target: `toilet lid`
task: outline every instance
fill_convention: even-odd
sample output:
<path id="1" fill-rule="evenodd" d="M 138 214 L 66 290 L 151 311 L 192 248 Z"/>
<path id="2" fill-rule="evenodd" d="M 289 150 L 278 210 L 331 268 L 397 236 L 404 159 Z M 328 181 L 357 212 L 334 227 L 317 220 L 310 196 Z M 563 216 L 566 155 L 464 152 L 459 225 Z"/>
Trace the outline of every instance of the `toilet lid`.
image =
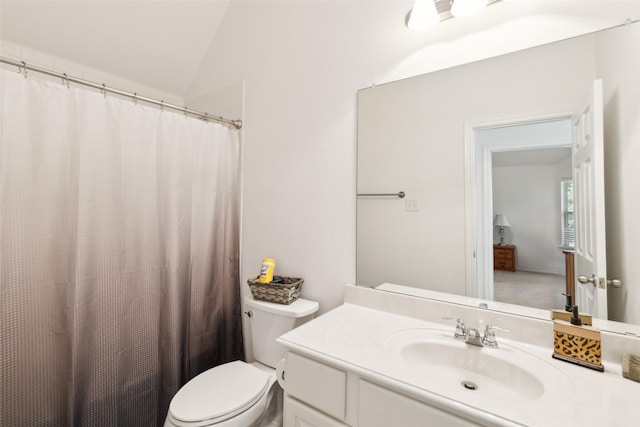
<path id="1" fill-rule="evenodd" d="M 269 374 L 241 361 L 235 361 L 212 368 L 196 376 L 181 388 L 172 400 L 169 409 L 172 416 L 180 421 L 189 422 L 203 421 L 218 418 L 226 419 L 244 411 L 258 400 L 267 389 L 269 381 Z"/>

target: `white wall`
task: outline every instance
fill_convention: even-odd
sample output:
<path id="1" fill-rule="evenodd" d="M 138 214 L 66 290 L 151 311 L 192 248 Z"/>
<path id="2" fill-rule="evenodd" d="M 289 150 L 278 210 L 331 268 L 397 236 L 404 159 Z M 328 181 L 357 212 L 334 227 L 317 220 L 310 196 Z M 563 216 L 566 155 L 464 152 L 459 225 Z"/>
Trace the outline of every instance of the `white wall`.
<path id="1" fill-rule="evenodd" d="M 342 302 L 342 284 L 355 280 L 355 208 L 353 199 L 355 152 L 355 90 L 362 82 L 364 64 L 355 72 L 350 69 L 354 58 L 344 57 L 344 50 L 328 48 L 338 44 L 340 35 L 315 31 L 314 21 L 339 21 L 338 28 L 345 27 L 344 20 L 354 19 L 358 5 L 318 4 L 302 2 L 236 2 L 230 5 L 222 25 L 187 98 L 243 80 L 245 84 L 244 166 L 242 280 L 243 292 L 247 293 L 246 279 L 257 275 L 263 256 L 276 258 L 276 274 L 304 277 L 303 296 L 320 302 L 323 312 L 338 305 Z M 287 29 L 292 21 L 298 24 L 295 38 Z"/>
<path id="2" fill-rule="evenodd" d="M 564 256 L 559 248 L 561 244 L 560 205 L 560 176 L 571 177 L 571 164 L 563 161 L 561 164 L 493 167 L 493 213 L 506 214 L 511 225 L 505 231 L 505 242 L 517 246 L 517 269 L 535 272 L 565 274 Z"/>
<path id="3" fill-rule="evenodd" d="M 70 76 L 105 85 L 111 88 L 134 93 L 151 98 L 165 101 L 177 105 L 183 105 L 184 101 L 182 97 L 174 94 L 145 84 L 138 81 L 133 81 L 110 72 L 88 66 L 84 63 L 61 58 L 50 53 L 4 40 L 0 40 L 0 55 L 15 61 L 25 61 L 27 64 L 61 73 L 65 73 Z M 38 78 L 57 81 L 62 81 L 34 71 L 29 71 L 28 75 Z M 2 68 L 18 71 L 16 67 L 1 63 Z M 108 96 L 117 96 L 111 94 Z"/>
<path id="4" fill-rule="evenodd" d="M 619 289 L 609 288 L 608 295 L 610 319 L 638 324 L 640 320 L 640 247 L 640 199 L 639 195 L 640 181 L 640 169 L 637 162 L 640 157 L 640 85 L 637 84 L 640 73 L 640 56 L 637 52 L 640 42 L 640 25 L 635 24 L 607 32 L 598 38 L 598 49 L 603 61 L 599 64 L 598 75 L 604 80 L 605 132 L 605 174 L 607 241 L 607 267 L 609 279 L 616 278 L 623 280 L 623 287 Z M 636 52 L 633 56 L 626 52 Z M 617 66 L 606 66 L 613 63 Z"/>

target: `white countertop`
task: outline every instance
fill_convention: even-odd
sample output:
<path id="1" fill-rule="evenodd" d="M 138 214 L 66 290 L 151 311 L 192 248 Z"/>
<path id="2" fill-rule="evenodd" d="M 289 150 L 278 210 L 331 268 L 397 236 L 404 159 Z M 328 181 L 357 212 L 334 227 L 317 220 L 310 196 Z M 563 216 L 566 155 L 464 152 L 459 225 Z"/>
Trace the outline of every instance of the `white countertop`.
<path id="1" fill-rule="evenodd" d="M 403 362 L 389 347 L 389 337 L 401 330 L 425 328 L 442 330 L 445 337 L 449 331 L 453 342 L 454 325 L 444 325 L 350 304 L 345 304 L 280 337 L 279 342 L 292 350 L 357 374 L 435 406 L 488 425 L 567 426 L 635 426 L 640 424 L 640 383 L 623 378 L 620 365 L 605 362 L 604 373 L 552 359 L 551 337 L 548 347 L 535 346 L 498 337 L 499 349 L 481 348 L 487 352 L 512 352 L 517 358 L 519 350 L 526 350 L 527 357 L 534 356 L 557 376 L 554 382 L 543 376 L 547 393 L 535 400 L 490 398 L 482 394 L 449 385 L 434 383 Z"/>

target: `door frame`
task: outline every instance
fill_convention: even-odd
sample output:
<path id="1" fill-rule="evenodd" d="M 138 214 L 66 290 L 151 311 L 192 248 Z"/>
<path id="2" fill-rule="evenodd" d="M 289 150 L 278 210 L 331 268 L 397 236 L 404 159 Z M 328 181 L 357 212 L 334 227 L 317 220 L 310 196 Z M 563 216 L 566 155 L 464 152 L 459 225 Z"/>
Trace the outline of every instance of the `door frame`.
<path id="1" fill-rule="evenodd" d="M 549 114 L 506 118 L 473 122 L 465 122 L 464 127 L 465 187 L 465 245 L 466 295 L 482 299 L 493 301 L 494 295 L 493 253 L 488 249 L 493 247 L 492 152 L 561 147 L 567 147 L 567 143 L 546 143 L 516 144 L 494 143 L 480 144 L 476 139 L 476 130 L 533 124 L 563 120 L 571 122 L 574 112 L 560 112 Z"/>

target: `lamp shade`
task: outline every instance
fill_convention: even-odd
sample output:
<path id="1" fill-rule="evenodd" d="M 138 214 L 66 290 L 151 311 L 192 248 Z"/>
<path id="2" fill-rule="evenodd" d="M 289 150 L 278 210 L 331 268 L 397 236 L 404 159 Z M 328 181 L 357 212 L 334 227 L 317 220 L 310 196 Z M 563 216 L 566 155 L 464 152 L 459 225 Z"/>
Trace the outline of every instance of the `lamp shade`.
<path id="1" fill-rule="evenodd" d="M 411 31 L 422 31 L 439 22 L 440 18 L 433 0 L 415 0 L 413 7 L 409 15 L 407 26 Z"/>
<path id="2" fill-rule="evenodd" d="M 497 214 L 495 217 L 494 222 L 494 226 L 505 227 L 509 227 L 510 225 L 506 215 L 502 214 Z"/>

